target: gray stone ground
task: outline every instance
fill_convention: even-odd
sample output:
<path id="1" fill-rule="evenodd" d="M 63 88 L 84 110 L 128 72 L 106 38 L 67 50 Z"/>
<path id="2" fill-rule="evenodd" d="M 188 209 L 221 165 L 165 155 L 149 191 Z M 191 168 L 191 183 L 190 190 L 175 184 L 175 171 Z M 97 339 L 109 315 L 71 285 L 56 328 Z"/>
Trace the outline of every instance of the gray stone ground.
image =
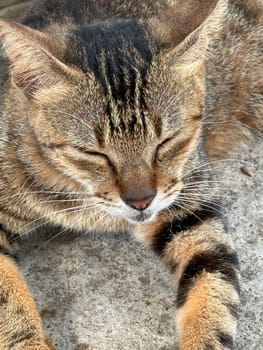
<path id="1" fill-rule="evenodd" d="M 51 234 L 39 234 L 31 236 L 19 243 L 22 269 L 39 305 L 46 329 L 61 350 L 85 349 L 96 350 L 170 350 L 175 349 L 176 338 L 174 329 L 175 301 L 173 283 L 167 270 L 151 253 L 129 235 L 125 234 L 108 235 L 88 234 L 82 237 L 73 233 L 60 235 L 54 238 Z M 218 168 L 224 168 L 220 179 L 229 182 L 225 191 L 226 201 L 225 213 L 227 214 L 230 230 L 239 252 L 242 272 L 242 312 L 236 350 L 263 350 L 263 344 L 263 181 L 263 147 L 257 147 L 248 155 L 239 155 L 244 161 L 230 161 L 223 165 L 218 162 Z M 253 176 L 250 177 L 241 172 L 240 167 L 245 164 Z"/>

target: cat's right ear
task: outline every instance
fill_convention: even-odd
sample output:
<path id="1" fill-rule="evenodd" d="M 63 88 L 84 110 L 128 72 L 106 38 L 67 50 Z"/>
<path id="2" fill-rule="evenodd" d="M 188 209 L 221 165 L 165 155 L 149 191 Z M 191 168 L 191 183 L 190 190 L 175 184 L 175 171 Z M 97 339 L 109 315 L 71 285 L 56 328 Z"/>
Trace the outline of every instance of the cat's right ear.
<path id="1" fill-rule="evenodd" d="M 24 94 L 29 98 L 34 96 L 38 91 L 45 88 L 54 86 L 66 80 L 71 76 L 75 74 L 73 71 L 59 60 L 59 57 L 63 55 L 63 42 L 59 38 L 55 38 L 49 35 L 11 21 L 0 19 L 0 42 L 7 57 L 10 63 L 10 71 L 12 82 L 18 87 L 23 90 Z"/>

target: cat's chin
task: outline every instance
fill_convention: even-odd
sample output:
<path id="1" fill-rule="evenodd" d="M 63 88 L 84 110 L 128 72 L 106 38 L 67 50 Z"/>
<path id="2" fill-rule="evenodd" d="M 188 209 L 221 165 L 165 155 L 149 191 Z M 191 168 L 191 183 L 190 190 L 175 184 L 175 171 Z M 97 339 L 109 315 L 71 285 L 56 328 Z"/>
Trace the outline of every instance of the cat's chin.
<path id="1" fill-rule="evenodd" d="M 142 212 L 132 217 L 127 217 L 127 220 L 133 224 L 143 223 L 147 223 L 148 222 L 153 221 L 156 215 L 151 213 L 152 214 L 147 214 Z"/>

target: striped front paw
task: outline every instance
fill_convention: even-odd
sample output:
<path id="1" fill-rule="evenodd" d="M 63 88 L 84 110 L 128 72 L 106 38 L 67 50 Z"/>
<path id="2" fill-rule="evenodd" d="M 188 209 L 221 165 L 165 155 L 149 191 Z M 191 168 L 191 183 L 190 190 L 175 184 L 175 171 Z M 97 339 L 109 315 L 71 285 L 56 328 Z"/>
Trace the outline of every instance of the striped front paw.
<path id="1" fill-rule="evenodd" d="M 239 301 L 239 269 L 237 256 L 230 238 L 224 231 L 224 227 L 218 217 L 205 208 L 182 219 L 175 219 L 171 221 L 156 222 L 143 227 L 137 231 L 137 235 L 150 245 L 154 250 L 170 268 L 177 285 L 177 330 L 180 350 L 220 350 L 233 349 L 236 330 Z"/>
<path id="2" fill-rule="evenodd" d="M 208 251 L 196 253 L 190 260 L 182 270 L 178 285 L 177 305 L 178 309 L 177 318 L 177 324 L 181 346 L 179 350 L 218 350 L 233 349 L 235 335 L 239 304 L 238 264 L 236 254 L 230 247 L 223 245 L 215 245 L 213 249 Z"/>

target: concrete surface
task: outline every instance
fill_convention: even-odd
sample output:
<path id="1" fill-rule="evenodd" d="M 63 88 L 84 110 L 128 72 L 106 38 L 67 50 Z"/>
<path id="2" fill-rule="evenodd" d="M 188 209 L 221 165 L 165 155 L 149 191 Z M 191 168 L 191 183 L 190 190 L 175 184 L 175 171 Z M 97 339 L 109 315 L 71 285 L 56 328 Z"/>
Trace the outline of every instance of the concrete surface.
<path id="1" fill-rule="evenodd" d="M 26 8 L 30 5 L 32 1 L 30 0 L 0 0 L 0 17 L 7 17 L 15 19 L 16 18 L 20 16 Z"/>
<path id="2" fill-rule="evenodd" d="M 175 349 L 176 338 L 174 328 L 175 309 L 174 305 L 175 297 L 173 283 L 167 270 L 153 255 L 130 236 L 125 234 L 108 235 L 90 234 L 82 237 L 73 233 L 63 233 L 53 238 L 54 233 L 39 233 L 31 236 L 19 243 L 21 266 L 28 282 L 37 300 L 47 331 L 61 350 L 85 349 L 94 350 L 170 350 Z M 228 218 L 229 228 L 235 240 L 241 263 L 242 275 L 242 311 L 236 350 L 263 350 L 263 344 L 263 192 L 263 145 L 253 150 L 248 156 L 243 155 L 244 162 L 235 160 L 229 161 L 224 165 L 218 162 L 218 168 L 223 168 L 222 179 L 228 182 L 225 192 L 226 201 L 225 212 Z M 251 173 L 251 177 L 241 172 L 240 167 L 245 164 Z"/>

